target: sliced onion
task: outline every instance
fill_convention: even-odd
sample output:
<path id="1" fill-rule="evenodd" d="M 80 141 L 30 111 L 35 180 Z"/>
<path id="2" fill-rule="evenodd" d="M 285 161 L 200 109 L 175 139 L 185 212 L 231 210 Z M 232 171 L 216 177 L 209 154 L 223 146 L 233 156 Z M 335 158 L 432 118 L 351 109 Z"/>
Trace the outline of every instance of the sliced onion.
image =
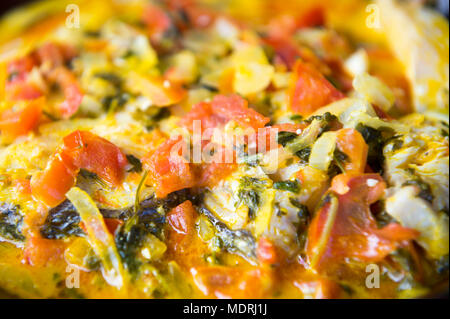
<path id="1" fill-rule="evenodd" d="M 82 221 L 86 229 L 88 239 L 96 254 L 102 262 L 102 275 L 109 285 L 119 288 L 122 288 L 125 282 L 126 274 L 115 244 L 114 238 L 109 232 L 105 224 L 103 217 L 94 202 L 89 195 L 78 187 L 72 187 L 66 195 L 66 196 L 72 203 L 79 213 Z"/>
<path id="2" fill-rule="evenodd" d="M 333 159 L 333 155 L 336 147 L 336 140 L 337 136 L 335 132 L 326 132 L 315 142 L 312 148 L 311 153 L 309 160 L 310 166 L 323 171 L 327 171 L 330 164 Z"/>

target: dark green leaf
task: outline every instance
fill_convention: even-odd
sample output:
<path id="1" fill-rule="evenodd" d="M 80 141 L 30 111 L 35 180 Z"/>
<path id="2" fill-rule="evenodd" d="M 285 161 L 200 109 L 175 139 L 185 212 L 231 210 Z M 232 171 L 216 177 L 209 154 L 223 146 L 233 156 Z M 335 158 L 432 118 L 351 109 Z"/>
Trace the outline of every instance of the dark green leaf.
<path id="1" fill-rule="evenodd" d="M 296 180 L 294 181 L 287 181 L 277 182 L 273 184 L 273 188 L 277 189 L 278 190 L 282 190 L 289 191 L 294 193 L 298 193 L 300 190 L 300 185 L 298 181 Z"/>

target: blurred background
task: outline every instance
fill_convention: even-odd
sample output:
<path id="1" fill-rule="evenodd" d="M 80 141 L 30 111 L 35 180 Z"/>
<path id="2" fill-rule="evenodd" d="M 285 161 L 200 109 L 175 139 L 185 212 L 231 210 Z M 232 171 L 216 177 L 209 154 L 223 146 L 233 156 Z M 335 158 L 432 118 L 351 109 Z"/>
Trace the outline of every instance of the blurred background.
<path id="1" fill-rule="evenodd" d="M 426 2 L 427 4 L 436 8 L 448 18 L 449 16 L 449 0 L 409 0 L 412 1 L 417 1 Z M 0 3 L 0 15 L 11 9 L 19 6 L 36 0 L 2 0 Z M 242 0 L 240 1 L 244 1 L 246 0 Z M 317 1 L 320 2 L 320 0 Z"/>

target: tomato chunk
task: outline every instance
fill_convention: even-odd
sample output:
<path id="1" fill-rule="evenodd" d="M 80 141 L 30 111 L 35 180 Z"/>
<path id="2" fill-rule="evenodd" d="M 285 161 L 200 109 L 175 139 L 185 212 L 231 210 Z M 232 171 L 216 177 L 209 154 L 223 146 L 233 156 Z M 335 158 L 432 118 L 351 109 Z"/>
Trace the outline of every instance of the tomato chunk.
<path id="1" fill-rule="evenodd" d="M 115 145 L 107 140 L 87 131 L 76 131 L 63 138 L 64 147 L 63 151 L 65 155 L 71 159 L 72 163 L 75 167 L 82 168 L 97 174 L 101 178 L 113 185 L 119 185 L 123 179 L 124 169 L 128 162 L 124 153 Z"/>
<path id="2" fill-rule="evenodd" d="M 303 28 L 322 26 L 325 24 L 325 11 L 323 7 L 321 6 L 315 6 L 306 11 L 305 13 L 301 15 L 297 22 L 297 27 L 298 29 Z"/>
<path id="3" fill-rule="evenodd" d="M 32 84 L 28 82 L 28 73 L 32 70 L 36 63 L 36 60 L 30 55 L 25 57 L 15 60 L 8 64 L 7 68 L 9 76 L 9 81 L 6 82 L 6 94 L 9 99 L 14 101 L 23 100 L 30 100 L 35 99 L 43 95 L 39 88 Z"/>
<path id="4" fill-rule="evenodd" d="M 28 102 L 24 102 L 26 106 L 20 110 L 16 111 L 12 109 L 8 109 L 0 113 L 0 130 L 2 133 L 10 138 L 14 138 L 28 133 L 34 129 L 38 124 L 41 116 L 42 110 L 43 99 L 40 99 Z"/>
<path id="5" fill-rule="evenodd" d="M 63 91 L 65 100 L 59 105 L 59 111 L 62 117 L 67 119 L 77 112 L 82 101 L 83 95 L 82 91 L 75 76 L 67 69 L 63 67 L 59 67 L 54 69 L 49 76 L 50 80 L 59 84 Z"/>
<path id="6" fill-rule="evenodd" d="M 393 251 L 404 241 L 415 239 L 418 235 L 416 231 L 405 228 L 397 224 L 391 224 L 379 230 L 370 211 L 370 205 L 380 199 L 384 192 L 386 185 L 382 178 L 377 173 L 358 176 L 338 175 L 333 181 L 331 192 L 326 195 L 327 199 L 318 210 L 310 226 L 308 235 L 307 252 L 311 267 L 320 271 L 322 266 L 331 262 L 343 262 L 347 258 L 354 258 L 367 262 L 376 262 L 385 258 L 389 253 Z"/>
<path id="7" fill-rule="evenodd" d="M 92 133 L 84 131 L 75 131 L 64 138 L 62 147 L 52 156 L 45 170 L 34 175 L 31 180 L 31 188 L 34 196 L 49 206 L 55 206 L 63 201 L 67 192 L 71 187 L 75 185 L 76 177 L 81 168 L 85 169 L 94 173 L 107 182 L 116 186 L 120 184 L 124 175 L 124 169 L 128 162 L 122 151 L 116 146 L 110 142 Z"/>
<path id="8" fill-rule="evenodd" d="M 186 201 L 170 211 L 166 218 L 167 218 L 167 239 L 166 241 L 168 250 L 167 251 L 170 257 L 177 261 L 177 263 L 184 268 L 188 268 L 205 263 L 203 257 L 202 257 L 206 251 L 206 246 L 199 238 L 196 231 L 195 224 L 198 214 L 190 201 Z"/>
<path id="9" fill-rule="evenodd" d="M 294 68 L 294 80 L 291 84 L 289 90 L 290 105 L 293 111 L 297 112 L 302 115 L 309 115 L 314 112 L 319 108 L 345 97 L 343 93 L 338 90 L 318 71 L 312 66 L 301 61 L 298 61 Z"/>
<path id="10" fill-rule="evenodd" d="M 175 191 L 195 186 L 196 182 L 195 175 L 190 163 L 189 163 L 182 157 L 183 149 L 185 145 L 183 138 L 181 136 L 175 139 L 171 139 L 160 145 L 155 151 L 150 154 L 143 160 L 146 165 L 149 172 L 148 179 L 153 186 L 154 186 L 157 197 L 162 198 Z"/>
<path id="11" fill-rule="evenodd" d="M 78 169 L 71 164 L 69 160 L 63 158 L 60 153 L 56 153 L 51 158 L 46 168 L 43 172 L 39 172 L 33 175 L 30 182 L 31 189 L 33 196 L 48 205 L 52 207 L 56 206 L 64 200 L 66 194 L 75 183 L 78 172 Z"/>
<path id="12" fill-rule="evenodd" d="M 356 175 L 364 173 L 366 165 L 368 153 L 368 146 L 362 136 L 357 130 L 353 129 L 342 129 L 337 132 L 337 145 L 338 149 L 347 155 L 348 159 L 345 163 L 345 170 L 347 174 L 356 174 Z"/>
<path id="13" fill-rule="evenodd" d="M 270 120 L 269 118 L 265 117 L 254 110 L 248 107 L 248 102 L 244 99 L 237 95 L 234 94 L 229 96 L 218 95 L 213 99 L 212 103 L 212 107 L 215 114 L 222 114 L 229 120 L 234 120 L 239 124 L 244 127 L 251 127 L 254 129 L 263 128 Z"/>
<path id="14" fill-rule="evenodd" d="M 148 4 L 144 9 L 142 19 L 145 25 L 147 26 L 149 34 L 151 35 L 152 39 L 156 41 L 160 39 L 164 34 L 168 30 L 172 27 L 172 22 L 168 14 L 164 10 L 159 7 L 155 5 Z"/>
<path id="15" fill-rule="evenodd" d="M 251 127 L 256 130 L 256 129 L 264 127 L 270 120 L 252 109 L 248 107 L 248 102 L 244 99 L 237 95 L 231 95 L 227 96 L 221 95 L 216 95 L 211 103 L 202 102 L 194 106 L 190 112 L 183 118 L 180 124 L 190 129 L 192 129 L 194 121 L 197 120 L 201 121 L 202 129 L 214 128 L 223 125 L 232 120 L 236 121 L 240 125 L 245 128 Z"/>
<path id="16" fill-rule="evenodd" d="M 65 99 L 59 108 L 60 114 L 63 118 L 68 118 L 74 114 L 78 109 L 81 103 L 83 96 L 81 88 L 75 76 L 64 64 L 71 59 L 76 56 L 75 49 L 70 46 L 53 43 L 46 43 L 25 57 L 11 62 L 8 66 L 8 72 L 12 78 L 7 84 L 7 94 L 9 99 L 14 100 L 29 100 L 39 98 L 42 94 L 41 90 L 34 84 L 28 81 L 28 76 L 33 67 L 45 65 L 42 72 L 46 81 L 50 83 L 56 83 L 62 88 Z"/>

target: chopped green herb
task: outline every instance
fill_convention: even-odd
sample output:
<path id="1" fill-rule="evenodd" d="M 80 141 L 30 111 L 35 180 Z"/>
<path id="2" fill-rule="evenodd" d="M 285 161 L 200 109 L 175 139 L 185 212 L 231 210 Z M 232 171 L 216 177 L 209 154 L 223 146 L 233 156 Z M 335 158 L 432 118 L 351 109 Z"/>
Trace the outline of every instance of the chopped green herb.
<path id="1" fill-rule="evenodd" d="M 296 133 L 282 131 L 278 133 L 278 144 L 282 145 L 284 147 L 291 141 L 297 137 L 299 135 L 295 134 Z"/>
<path id="2" fill-rule="evenodd" d="M 132 167 L 132 168 L 129 169 L 128 172 L 134 172 L 138 173 L 142 172 L 142 164 L 140 160 L 136 157 L 130 154 L 129 153 L 126 157 L 130 165 L 131 163 Z"/>
<path id="3" fill-rule="evenodd" d="M 102 179 L 96 174 L 85 169 L 80 169 L 79 174 L 79 175 L 85 179 L 94 181 L 96 183 L 101 187 L 106 188 L 109 186 L 107 182 Z"/>
<path id="4" fill-rule="evenodd" d="M 75 208 L 70 201 L 64 201 L 64 202 L 50 210 L 47 217 L 45 222 L 40 231 L 42 236 L 47 239 L 61 239 L 72 236 L 82 236 L 85 234 L 79 226 L 81 219 L 78 213 Z"/>
<path id="5" fill-rule="evenodd" d="M 101 72 L 97 73 L 94 76 L 102 79 L 109 82 L 119 90 L 122 85 L 122 79 L 117 75 L 113 73 Z"/>
<path id="6" fill-rule="evenodd" d="M 19 207 L 9 204 L 5 203 L 0 206 L 0 238 L 13 242 L 23 242 L 25 239 L 21 232 L 21 228 L 23 223 L 23 217 L 20 212 Z"/>
<path id="7" fill-rule="evenodd" d="M 261 200 L 260 193 L 267 184 L 267 182 L 259 179 L 245 176 L 247 177 L 241 178 L 240 183 L 239 189 L 237 195 L 239 200 L 236 204 L 238 207 L 242 202 L 248 207 L 249 211 L 249 217 L 252 221 L 256 217 L 256 213 L 259 207 Z"/>
<path id="8" fill-rule="evenodd" d="M 273 187 L 278 190 L 282 190 L 289 191 L 294 193 L 298 193 L 300 190 L 300 186 L 298 181 L 296 180 L 294 181 L 287 181 L 277 182 L 273 184 Z"/>
<path id="9" fill-rule="evenodd" d="M 385 159 L 383 153 L 383 148 L 384 144 L 383 139 L 382 132 L 373 128 L 360 124 L 355 128 L 363 137 L 365 141 L 369 147 L 367 162 L 372 169 L 376 172 L 380 172 L 382 171 Z"/>

